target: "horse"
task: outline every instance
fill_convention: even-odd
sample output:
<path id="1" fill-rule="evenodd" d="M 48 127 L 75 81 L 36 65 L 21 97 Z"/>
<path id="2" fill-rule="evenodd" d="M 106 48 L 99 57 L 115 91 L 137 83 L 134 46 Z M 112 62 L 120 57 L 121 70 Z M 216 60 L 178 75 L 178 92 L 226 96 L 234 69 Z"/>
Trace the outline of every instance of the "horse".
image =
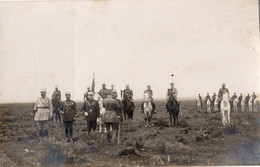
<path id="1" fill-rule="evenodd" d="M 199 97 L 196 99 L 196 103 L 198 112 L 201 112 L 202 110 L 202 103 Z"/>
<path id="2" fill-rule="evenodd" d="M 241 112 L 246 112 L 245 99 L 245 97 L 243 97 L 241 103 Z"/>
<path id="3" fill-rule="evenodd" d="M 57 124 L 61 124 L 61 113 L 60 115 L 61 101 L 59 99 L 55 98 L 52 99 L 53 108 L 53 112 L 55 116 L 55 119 Z M 52 120 L 52 125 L 53 123 L 53 118 Z"/>
<path id="4" fill-rule="evenodd" d="M 214 103 L 214 112 L 218 112 L 219 110 L 219 101 L 217 97 L 216 96 Z"/>
<path id="5" fill-rule="evenodd" d="M 211 113 L 211 100 L 209 99 L 207 99 L 206 104 L 207 110 L 206 111 L 207 113 Z"/>
<path id="6" fill-rule="evenodd" d="M 99 132 L 102 132 L 102 129 L 104 129 L 104 132 L 107 133 L 107 129 L 105 128 L 103 118 L 106 110 L 105 109 L 103 106 L 103 101 L 102 97 L 98 94 L 95 94 L 94 97 L 94 99 L 98 101 L 100 110 L 100 117 L 97 118 L 97 124 L 99 128 Z"/>
<path id="7" fill-rule="evenodd" d="M 169 111 L 170 119 L 170 126 L 177 125 L 178 125 L 178 118 L 180 110 L 180 105 L 176 99 L 172 97 L 170 97 L 168 101 L 167 99 L 166 108 L 168 113 Z M 173 116 L 173 120 L 172 119 Z M 174 120 L 174 122 L 172 121 Z"/>
<path id="8" fill-rule="evenodd" d="M 144 121 L 145 119 L 145 127 L 152 126 L 153 126 L 152 122 L 153 112 L 152 114 L 153 108 L 152 103 L 149 101 L 145 101 L 143 105 L 145 118 Z"/>
<path id="9" fill-rule="evenodd" d="M 253 98 L 251 96 L 248 102 L 248 105 L 249 107 L 248 106 L 249 112 L 253 112 Z"/>
<path id="10" fill-rule="evenodd" d="M 223 96 L 223 98 L 220 105 L 221 112 L 222 116 L 222 120 L 223 126 L 227 126 L 225 125 L 230 124 L 230 108 L 231 110 L 230 105 L 229 97 L 228 93 L 224 93 Z"/>
<path id="11" fill-rule="evenodd" d="M 235 98 L 233 102 L 233 108 L 234 112 L 238 112 L 238 98 Z"/>
<path id="12" fill-rule="evenodd" d="M 131 120 L 133 119 L 134 106 L 133 106 L 131 101 L 123 92 L 122 95 L 123 93 L 122 107 L 125 119 L 126 120 L 127 118 L 126 117 L 127 115 L 128 119 L 132 119 Z"/>

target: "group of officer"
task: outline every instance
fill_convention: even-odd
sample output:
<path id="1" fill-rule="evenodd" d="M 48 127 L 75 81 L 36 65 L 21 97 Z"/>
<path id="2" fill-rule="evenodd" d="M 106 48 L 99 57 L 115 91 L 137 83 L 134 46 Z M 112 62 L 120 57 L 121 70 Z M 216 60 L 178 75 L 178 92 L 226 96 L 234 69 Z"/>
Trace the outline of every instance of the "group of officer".
<path id="1" fill-rule="evenodd" d="M 73 124 L 75 121 L 75 116 L 77 112 L 76 107 L 76 102 L 71 99 L 71 93 L 68 91 L 65 92 L 65 101 L 61 101 L 61 92 L 56 85 L 51 100 L 46 95 L 46 90 L 42 89 L 40 92 L 41 96 L 37 100 L 34 107 L 34 120 L 36 121 L 39 132 L 40 137 L 48 136 L 48 131 L 44 127 L 45 123 L 53 118 L 53 114 L 55 114 L 57 123 L 61 113 L 65 130 L 66 141 L 69 142 L 73 141 Z M 102 84 L 102 89 L 98 93 L 103 100 L 103 106 L 106 110 L 104 118 L 104 122 L 107 129 L 112 125 L 113 133 L 112 138 L 112 142 L 115 141 L 116 136 L 118 128 L 119 122 L 122 116 L 122 108 L 121 102 L 117 97 L 117 91 L 115 90 L 113 85 L 111 85 L 111 89 L 106 89 L 106 84 Z M 83 112 L 87 122 L 87 129 L 89 134 L 92 130 L 96 130 L 97 123 L 97 119 L 100 115 L 100 107 L 98 101 L 94 99 L 94 92 L 88 86 L 86 94 L 84 94 L 84 103 L 81 109 L 82 113 Z M 130 89 L 128 83 L 125 89 L 120 93 L 124 95 L 122 101 L 129 101 L 135 109 L 135 106 L 133 100 L 133 91 Z M 144 92 L 144 101 L 148 100 L 152 102 L 153 112 L 155 109 L 155 104 L 153 98 L 153 92 L 149 84 Z M 173 83 L 171 83 L 171 87 L 168 89 L 166 99 L 167 101 L 172 94 L 177 100 L 177 89 L 175 88 Z M 108 141 L 111 141 L 110 130 L 107 134 Z M 142 109 L 143 111 L 143 104 Z"/>
<path id="2" fill-rule="evenodd" d="M 218 98 L 218 102 L 220 106 L 220 103 L 223 97 L 223 95 L 225 92 L 229 94 L 229 90 L 225 87 L 225 83 L 223 83 L 221 88 L 220 89 L 217 96 L 215 92 L 214 93 L 211 98 L 208 92 L 204 100 L 204 101 L 206 105 L 208 98 L 211 102 L 212 107 L 213 106 L 216 99 L 217 98 Z M 233 104 L 235 99 L 237 98 L 236 92 L 234 92 L 233 96 L 230 98 L 231 110 L 233 110 L 234 106 Z M 243 96 L 241 92 L 240 95 L 238 98 L 238 108 L 242 109 L 241 108 L 241 103 L 243 99 Z M 249 106 L 250 94 L 248 94 L 245 98 L 245 105 L 247 109 Z M 252 101 L 254 101 L 255 100 L 257 96 L 256 96 L 255 92 L 253 92 L 252 97 Z M 200 100 L 200 101 L 202 105 L 202 99 L 200 95 L 200 93 L 198 96 Z"/>

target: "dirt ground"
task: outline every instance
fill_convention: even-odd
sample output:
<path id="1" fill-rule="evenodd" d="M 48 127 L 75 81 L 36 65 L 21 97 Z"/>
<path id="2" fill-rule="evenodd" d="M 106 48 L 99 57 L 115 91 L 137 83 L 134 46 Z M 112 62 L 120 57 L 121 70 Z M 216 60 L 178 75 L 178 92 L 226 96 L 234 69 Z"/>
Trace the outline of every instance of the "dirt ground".
<path id="1" fill-rule="evenodd" d="M 93 132 L 88 136 L 86 130 L 86 123 L 80 110 L 82 103 L 77 103 L 78 112 L 74 129 L 74 137 L 76 141 L 73 143 L 65 143 L 64 127 L 60 125 L 48 123 L 49 138 L 39 138 L 35 122 L 34 123 L 32 114 L 33 104 L 0 104 L 0 164 L 6 166 L 102 166 L 161 166 L 184 165 L 260 165 L 260 112 L 252 113 L 231 113 L 231 126 L 223 128 L 221 124 L 221 118 L 219 113 L 198 113 L 196 110 L 195 101 L 182 101 L 182 112 L 178 127 L 169 127 L 169 116 L 165 111 L 165 105 L 163 101 L 156 101 L 157 109 L 157 113 L 153 119 L 154 127 L 144 128 L 144 116 L 140 111 L 140 102 L 135 102 L 137 107 L 135 112 L 133 120 L 126 120 L 122 121 L 121 142 L 119 145 L 111 145 L 106 142 L 106 133 Z"/>

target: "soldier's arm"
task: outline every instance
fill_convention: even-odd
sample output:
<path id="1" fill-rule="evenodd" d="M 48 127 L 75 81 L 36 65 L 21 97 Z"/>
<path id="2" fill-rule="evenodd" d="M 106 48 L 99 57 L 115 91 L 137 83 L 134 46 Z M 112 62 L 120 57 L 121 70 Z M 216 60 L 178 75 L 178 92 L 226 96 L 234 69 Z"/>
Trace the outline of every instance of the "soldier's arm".
<path id="1" fill-rule="evenodd" d="M 76 105 L 76 103 L 74 101 L 73 104 L 74 116 L 77 114 Z"/>
<path id="2" fill-rule="evenodd" d="M 83 113 L 84 112 L 86 111 L 86 103 L 85 101 L 81 109 Z"/>
<path id="3" fill-rule="evenodd" d="M 153 96 L 153 91 L 151 89 L 151 96 Z"/>
<path id="4" fill-rule="evenodd" d="M 34 108 L 34 112 L 36 112 L 38 108 L 38 100 L 37 98 Z"/>
<path id="5" fill-rule="evenodd" d="M 48 98 L 49 103 L 49 107 L 50 117 L 54 116 L 53 115 L 53 106 L 52 101 Z"/>
<path id="6" fill-rule="evenodd" d="M 99 117 L 100 113 L 100 108 L 98 102 L 96 102 L 97 114 Z"/>

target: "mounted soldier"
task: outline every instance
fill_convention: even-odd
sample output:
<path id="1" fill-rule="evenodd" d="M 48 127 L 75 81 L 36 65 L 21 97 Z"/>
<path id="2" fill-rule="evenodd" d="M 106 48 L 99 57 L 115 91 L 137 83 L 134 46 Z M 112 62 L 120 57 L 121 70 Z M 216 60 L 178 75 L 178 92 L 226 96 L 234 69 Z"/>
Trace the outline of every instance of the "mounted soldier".
<path id="1" fill-rule="evenodd" d="M 231 98 L 231 111 L 233 111 L 234 107 L 234 101 L 237 97 L 236 92 L 234 92 L 233 96 Z"/>
<path id="2" fill-rule="evenodd" d="M 88 96 L 88 92 L 91 92 L 90 87 L 88 85 L 86 93 L 84 95 L 84 101 L 88 100 L 89 99 Z"/>
<path id="3" fill-rule="evenodd" d="M 55 89 L 52 95 L 53 112 L 55 115 L 55 119 L 57 124 L 60 124 L 61 122 L 60 112 L 61 102 L 61 92 L 62 91 L 58 90 L 58 86 L 55 86 Z M 53 124 L 53 119 L 52 122 Z"/>
<path id="4" fill-rule="evenodd" d="M 241 106 L 243 98 L 242 93 L 240 93 L 240 95 L 238 99 L 238 107 L 239 111 L 242 111 L 242 104 Z"/>
<path id="5" fill-rule="evenodd" d="M 214 106 L 214 103 L 216 99 L 216 95 L 214 91 L 214 94 L 212 96 L 212 106 Z"/>
<path id="6" fill-rule="evenodd" d="M 102 89 L 97 93 L 102 97 L 102 99 L 108 98 L 107 97 L 110 91 L 106 88 L 106 84 L 103 83 L 102 85 Z"/>
<path id="7" fill-rule="evenodd" d="M 223 83 L 222 86 L 221 90 L 220 88 L 218 93 L 219 107 L 220 110 L 220 104 L 223 98 L 223 94 L 227 93 L 228 97 L 229 97 L 229 90 L 225 87 L 225 83 Z"/>
<path id="8" fill-rule="evenodd" d="M 141 108 L 143 112 L 144 110 L 144 102 L 148 101 L 151 102 L 153 110 L 152 108 L 152 110 L 153 114 L 155 110 L 155 105 L 152 95 L 153 97 L 153 92 L 150 85 L 148 85 L 146 90 L 144 92 L 143 99 L 143 103 L 142 101 Z"/>
<path id="9" fill-rule="evenodd" d="M 175 88 L 174 87 L 174 83 L 171 83 L 170 86 L 172 86 L 168 89 L 166 97 L 166 104 L 167 106 L 167 101 L 169 101 L 172 96 L 178 103 L 180 106 L 180 103 L 177 97 L 178 93 L 177 89 Z M 165 111 L 168 112 L 168 111 L 169 110 Z"/>
<path id="10" fill-rule="evenodd" d="M 208 99 L 211 101 L 209 93 L 207 93 L 207 96 L 205 98 L 205 104 L 206 104 Z"/>
<path id="11" fill-rule="evenodd" d="M 125 118 L 125 120 L 127 115 L 128 117 L 128 119 L 133 119 L 133 114 L 135 106 L 133 100 L 133 93 L 131 89 L 130 90 L 128 83 L 126 86 L 126 90 L 125 88 L 122 92 L 121 90 L 121 95 L 123 96 L 122 105 L 124 113 Z"/>

